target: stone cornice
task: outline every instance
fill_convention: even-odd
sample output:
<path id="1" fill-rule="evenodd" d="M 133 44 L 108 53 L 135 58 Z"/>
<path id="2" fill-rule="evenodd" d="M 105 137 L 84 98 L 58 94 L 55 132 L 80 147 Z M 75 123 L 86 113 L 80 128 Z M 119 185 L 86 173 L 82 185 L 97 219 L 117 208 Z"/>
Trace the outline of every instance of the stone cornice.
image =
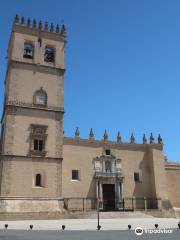
<path id="1" fill-rule="evenodd" d="M 21 67 L 22 69 L 22 65 L 25 69 L 34 70 L 32 71 L 37 71 L 45 73 L 59 75 L 63 75 L 65 71 L 65 69 L 63 68 L 58 68 L 54 66 L 50 66 L 38 64 L 34 63 L 26 62 L 15 60 L 11 60 L 13 59 L 9 60 L 9 65 L 12 67 L 16 68 Z"/>
<path id="2" fill-rule="evenodd" d="M 56 112 L 60 112 L 64 113 L 64 108 L 52 106 L 47 106 L 35 105 L 32 103 L 28 103 L 21 101 L 13 100 L 15 101 L 7 101 L 5 105 L 5 107 L 15 107 L 32 109 L 39 110 L 47 111 Z"/>
<path id="3" fill-rule="evenodd" d="M 15 32 L 23 34 L 27 34 L 33 36 L 35 36 L 39 38 L 45 38 L 57 41 L 66 42 L 66 38 L 62 34 L 53 32 L 54 33 L 46 31 L 32 28 L 28 28 L 28 27 L 24 25 L 14 24 L 13 27 L 12 32 Z"/>
<path id="4" fill-rule="evenodd" d="M 29 158 L 35 160 L 45 161 L 52 160 L 50 161 L 54 160 L 58 160 L 62 161 L 63 159 L 63 157 L 41 157 L 35 156 L 23 155 L 19 155 L 5 154 L 1 154 L 0 156 L 3 157 L 7 158 L 6 157 L 10 158 L 8 157 L 13 158 L 22 158 L 18 160 L 23 160 L 23 158 Z"/>
<path id="5" fill-rule="evenodd" d="M 162 144 L 146 144 L 128 143 L 121 143 L 112 141 L 96 140 L 90 141 L 92 140 L 86 139 L 74 138 L 68 137 L 64 137 L 64 141 L 63 144 L 66 145 L 70 145 L 81 146 L 98 148 L 99 147 L 108 147 L 116 149 L 129 150 L 138 150 L 145 151 L 150 148 L 151 149 L 155 149 L 162 150 L 163 147 Z"/>
<path id="6" fill-rule="evenodd" d="M 168 170 L 180 170 L 180 163 L 176 162 L 177 163 L 173 162 L 165 162 L 165 169 Z"/>
<path id="7" fill-rule="evenodd" d="M 53 198 L 47 197 L 35 197 L 37 196 L 33 197 L 29 197 L 15 196 L 0 196 L 0 200 L 58 200 L 62 201 L 65 199 L 61 197 L 51 197 Z"/>

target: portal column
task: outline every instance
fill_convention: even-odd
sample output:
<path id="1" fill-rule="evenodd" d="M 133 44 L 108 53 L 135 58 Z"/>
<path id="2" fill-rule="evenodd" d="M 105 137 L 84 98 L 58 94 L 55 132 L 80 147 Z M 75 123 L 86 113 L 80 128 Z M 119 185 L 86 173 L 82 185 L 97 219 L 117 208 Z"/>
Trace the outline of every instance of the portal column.
<path id="1" fill-rule="evenodd" d="M 99 189 L 98 182 L 100 181 L 96 180 L 96 197 L 98 200 L 99 196 Z"/>
<path id="2" fill-rule="evenodd" d="M 122 182 L 120 181 L 118 181 L 118 190 L 117 188 L 118 192 L 118 201 L 117 208 L 120 209 L 121 208 L 122 196 Z"/>
<path id="3" fill-rule="evenodd" d="M 101 201 L 100 200 L 99 208 L 102 209 L 103 209 L 103 197 L 102 184 L 103 183 L 99 182 L 99 197 Z"/>

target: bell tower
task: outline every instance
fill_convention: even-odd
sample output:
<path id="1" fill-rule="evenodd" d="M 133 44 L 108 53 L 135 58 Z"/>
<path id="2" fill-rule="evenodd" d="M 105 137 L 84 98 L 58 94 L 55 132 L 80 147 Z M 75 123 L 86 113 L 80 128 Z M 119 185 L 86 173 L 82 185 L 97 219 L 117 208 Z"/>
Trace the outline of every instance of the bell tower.
<path id="1" fill-rule="evenodd" d="M 1 197 L 5 197 L 17 199 L 40 198 L 47 197 L 51 199 L 56 199 L 61 197 L 61 180 L 62 158 L 63 134 L 64 96 L 64 52 L 66 40 L 66 30 L 64 25 L 55 27 L 51 22 L 50 27 L 46 21 L 43 25 L 41 20 L 37 23 L 35 19 L 32 22 L 29 17 L 26 22 L 24 17 L 19 18 L 16 14 L 9 42 L 7 54 L 8 58 L 7 65 L 7 70 L 5 82 L 5 94 L 3 115 L 1 120 L 2 126 L 1 143 L 1 180 L 0 193 Z"/>

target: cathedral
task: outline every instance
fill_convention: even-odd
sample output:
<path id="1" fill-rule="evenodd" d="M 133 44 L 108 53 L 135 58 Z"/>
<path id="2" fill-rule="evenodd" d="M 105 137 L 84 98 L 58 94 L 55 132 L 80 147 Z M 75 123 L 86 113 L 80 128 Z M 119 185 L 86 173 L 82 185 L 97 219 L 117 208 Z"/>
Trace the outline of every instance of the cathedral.
<path id="1" fill-rule="evenodd" d="M 40 22 L 15 15 L 7 51 L 7 68 L 4 86 L 4 103 L 1 121 L 1 144 L 0 167 L 0 214 L 62 214 L 69 211 L 87 211 L 95 210 L 98 204 L 100 210 L 105 211 L 141 210 L 146 211 L 150 210 L 167 211 L 180 208 L 180 164 L 168 162 L 163 153 L 163 141 L 160 135 L 155 139 L 152 133 L 148 140 L 144 134 L 142 138 L 142 143 L 137 143 L 132 133 L 129 142 L 123 142 L 119 131 L 116 141 L 110 141 L 106 130 L 101 140 L 95 139 L 93 129 L 90 129 L 88 139 L 82 139 L 78 127 L 75 131 L 74 137 L 64 136 L 63 122 L 64 112 L 64 76 L 65 72 L 64 59 L 64 54 L 66 42 L 66 28 L 63 23 L 62 26 Z"/>

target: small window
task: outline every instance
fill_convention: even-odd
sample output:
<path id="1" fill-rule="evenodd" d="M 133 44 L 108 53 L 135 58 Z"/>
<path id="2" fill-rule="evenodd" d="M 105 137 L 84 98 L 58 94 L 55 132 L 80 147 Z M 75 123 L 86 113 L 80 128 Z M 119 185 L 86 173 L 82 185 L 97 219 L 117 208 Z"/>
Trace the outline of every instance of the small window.
<path id="1" fill-rule="evenodd" d="M 105 151 L 106 155 L 110 155 L 111 154 L 111 150 L 110 149 L 106 149 Z"/>
<path id="2" fill-rule="evenodd" d="M 41 187 L 42 185 L 42 179 L 41 174 L 36 174 L 35 179 L 35 186 Z"/>
<path id="3" fill-rule="evenodd" d="M 47 103 L 47 95 L 45 91 L 41 88 L 41 89 L 35 92 L 34 97 L 34 104 L 41 105 L 46 105 Z"/>
<path id="4" fill-rule="evenodd" d="M 35 151 L 39 151 L 39 152 L 43 151 L 43 140 L 41 139 L 34 139 L 34 149 Z"/>
<path id="5" fill-rule="evenodd" d="M 32 44 L 27 42 L 28 43 L 24 43 L 24 52 L 23 57 L 26 58 L 33 59 L 34 48 Z"/>
<path id="6" fill-rule="evenodd" d="M 134 175 L 134 181 L 136 182 L 140 182 L 140 177 L 138 172 L 135 172 Z"/>
<path id="7" fill-rule="evenodd" d="M 45 105 L 46 100 L 46 96 L 42 95 L 36 95 L 36 104 Z"/>
<path id="8" fill-rule="evenodd" d="M 53 48 L 49 47 L 45 47 L 44 60 L 44 61 L 49 62 L 54 62 L 55 56 L 55 52 Z"/>
<path id="9" fill-rule="evenodd" d="M 72 170 L 72 180 L 79 180 L 79 171 L 77 170 Z"/>

